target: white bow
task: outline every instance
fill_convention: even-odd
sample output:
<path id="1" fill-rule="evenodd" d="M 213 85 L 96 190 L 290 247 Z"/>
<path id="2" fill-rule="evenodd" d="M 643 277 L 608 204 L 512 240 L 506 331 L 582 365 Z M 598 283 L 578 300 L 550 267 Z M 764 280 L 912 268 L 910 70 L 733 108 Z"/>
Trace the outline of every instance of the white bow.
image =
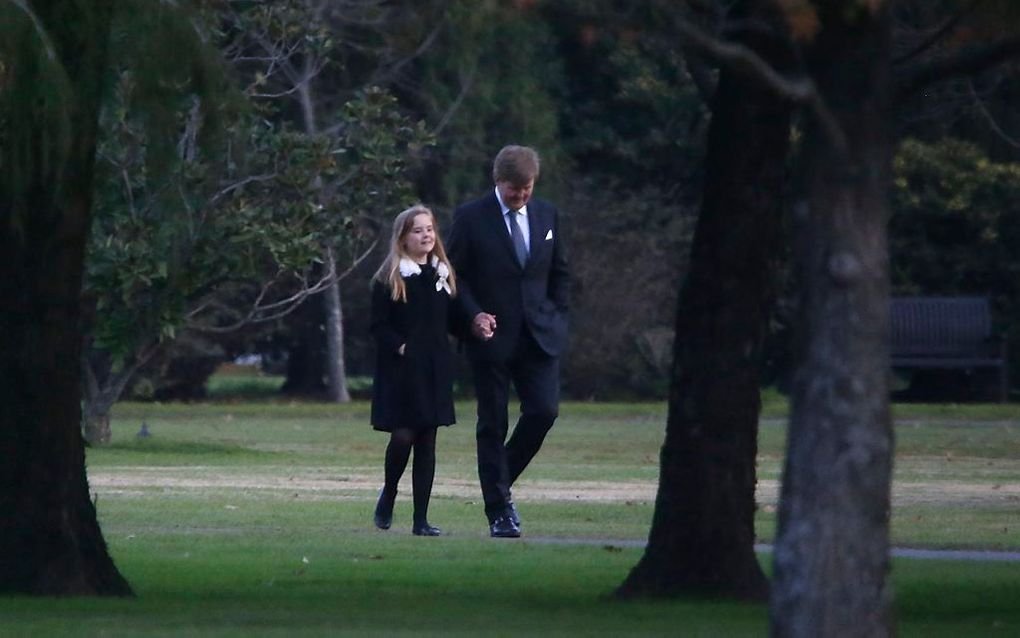
<path id="1" fill-rule="evenodd" d="M 448 295 L 453 293 L 447 280 L 449 276 L 450 272 L 449 268 L 445 262 L 440 262 L 434 254 L 432 257 L 432 265 L 436 270 L 437 274 L 436 291 L 444 290 Z"/>

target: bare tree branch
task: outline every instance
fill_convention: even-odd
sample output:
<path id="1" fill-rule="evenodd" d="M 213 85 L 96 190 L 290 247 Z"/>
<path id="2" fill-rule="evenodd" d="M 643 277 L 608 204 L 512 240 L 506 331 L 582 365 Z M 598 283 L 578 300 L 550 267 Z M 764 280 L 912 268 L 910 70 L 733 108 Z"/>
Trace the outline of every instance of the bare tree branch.
<path id="1" fill-rule="evenodd" d="M 908 52 L 895 57 L 892 61 L 893 65 L 898 65 L 916 57 L 953 32 L 966 16 L 972 13 L 975 8 L 986 0 L 972 0 L 968 5 L 948 18 L 945 22 L 928 37 Z"/>
<path id="2" fill-rule="evenodd" d="M 243 179 L 228 185 L 210 198 L 207 205 L 210 207 L 218 202 L 221 198 L 238 189 L 252 182 L 258 182 L 269 181 L 276 178 L 280 175 L 274 172 L 269 174 L 248 176 Z"/>
<path id="3" fill-rule="evenodd" d="M 262 301 L 276 281 L 272 281 L 263 286 L 259 293 L 255 302 L 246 314 L 240 319 L 230 324 L 222 326 L 214 326 L 201 323 L 195 320 L 199 310 L 205 310 L 215 305 L 211 302 L 206 302 L 187 315 L 186 327 L 197 332 L 216 334 L 224 334 L 236 331 L 246 326 L 273 321 L 288 315 L 309 297 L 322 291 L 329 287 L 332 283 L 335 272 L 328 272 L 312 285 L 305 282 L 299 291 L 288 297 L 262 306 Z"/>
<path id="4" fill-rule="evenodd" d="M 989 45 L 970 47 L 955 55 L 942 57 L 929 62 L 917 63 L 905 68 L 895 90 L 896 100 L 901 100 L 931 84 L 946 79 L 974 74 L 1020 55 L 1020 35 L 1002 39 Z"/>
<path id="5" fill-rule="evenodd" d="M 185 318 L 187 328 L 198 332 L 214 334 L 223 334 L 233 332 L 247 326 L 277 320 L 290 314 L 308 298 L 324 291 L 336 282 L 345 278 L 358 268 L 372 253 L 378 244 L 377 238 L 359 254 L 355 257 L 344 271 L 338 273 L 334 264 L 313 284 L 303 277 L 293 273 L 301 283 L 299 290 L 287 297 L 268 303 L 263 303 L 271 289 L 279 282 L 279 278 L 275 278 L 262 286 L 248 311 L 239 319 L 227 325 L 221 326 L 213 326 L 199 322 L 197 317 L 215 307 L 220 307 L 226 310 L 234 309 L 222 306 L 214 299 L 207 299 L 190 311 Z"/>
<path id="6" fill-rule="evenodd" d="M 459 109 L 470 90 L 473 86 L 477 71 L 477 63 L 467 72 L 467 77 L 462 79 L 462 86 L 457 96 L 443 115 L 433 132 L 437 137 L 445 128 Z"/>
<path id="7" fill-rule="evenodd" d="M 720 40 L 705 33 L 700 29 L 681 19 L 673 24 L 685 39 L 683 46 L 691 48 L 720 64 L 760 82 L 779 97 L 804 106 L 815 116 L 828 140 L 837 149 L 847 148 L 847 137 L 812 80 L 808 77 L 788 78 L 781 73 L 747 46 Z"/>
<path id="8" fill-rule="evenodd" d="M 371 243 L 359 256 L 355 258 L 347 269 L 337 274 L 337 280 L 341 280 L 345 278 L 350 274 L 366 259 L 371 255 L 377 245 L 378 245 L 378 238 L 371 242 Z"/>
<path id="9" fill-rule="evenodd" d="M 369 84 L 380 85 L 384 85 L 405 66 L 415 59 L 419 57 L 429 50 L 436 40 L 444 27 L 446 26 L 447 18 L 444 16 L 436 25 L 411 54 L 399 60 L 386 68 L 380 69 L 375 73 L 373 79 Z"/>
<path id="10" fill-rule="evenodd" d="M 974 102 L 979 112 L 988 123 L 991 129 L 1005 142 L 1015 148 L 1020 148 L 1020 140 L 1011 136 L 1003 130 L 994 117 L 987 108 L 984 102 L 974 89 L 972 81 L 968 80 L 968 86 Z"/>
<path id="11" fill-rule="evenodd" d="M 121 177 L 124 184 L 124 190 L 129 210 L 132 218 L 137 218 L 138 214 L 134 199 L 134 194 L 129 174 L 126 167 L 121 167 Z"/>
<path id="12" fill-rule="evenodd" d="M 12 4 L 23 12 L 28 18 L 32 24 L 46 52 L 47 56 L 50 61 L 59 63 L 59 59 L 54 45 L 49 35 L 41 21 L 35 13 L 24 0 L 7 0 Z M 67 75 L 64 75 L 65 80 Z"/>

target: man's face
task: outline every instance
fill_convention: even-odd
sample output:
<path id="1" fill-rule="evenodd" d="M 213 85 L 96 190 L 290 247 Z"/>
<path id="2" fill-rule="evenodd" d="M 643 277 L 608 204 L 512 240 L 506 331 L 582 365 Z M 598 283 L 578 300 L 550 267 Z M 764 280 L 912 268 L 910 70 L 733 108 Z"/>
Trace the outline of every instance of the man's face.
<path id="1" fill-rule="evenodd" d="M 509 181 L 501 181 L 496 184 L 497 188 L 504 203 L 512 210 L 518 210 L 522 208 L 527 204 L 531 197 L 534 185 L 534 178 L 523 184 L 515 184 Z"/>

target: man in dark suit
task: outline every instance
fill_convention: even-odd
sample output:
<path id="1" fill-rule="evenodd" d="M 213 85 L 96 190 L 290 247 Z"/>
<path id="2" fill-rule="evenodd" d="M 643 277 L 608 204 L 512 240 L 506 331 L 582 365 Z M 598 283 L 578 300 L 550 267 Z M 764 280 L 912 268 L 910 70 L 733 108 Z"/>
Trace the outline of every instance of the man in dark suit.
<path id="1" fill-rule="evenodd" d="M 494 190 L 483 197 L 456 208 L 447 248 L 458 277 L 457 309 L 464 324 L 471 325 L 466 347 L 474 376 L 478 410 L 477 437 L 478 469 L 485 508 L 492 537 L 520 537 L 520 520 L 511 497 L 511 486 L 536 454 L 559 412 L 559 361 L 566 339 L 569 275 L 557 208 L 531 195 L 541 166 L 537 152 L 525 146 L 506 146 L 496 155 L 493 168 Z M 512 382 L 521 402 L 521 416 L 507 441 L 509 389 Z"/>

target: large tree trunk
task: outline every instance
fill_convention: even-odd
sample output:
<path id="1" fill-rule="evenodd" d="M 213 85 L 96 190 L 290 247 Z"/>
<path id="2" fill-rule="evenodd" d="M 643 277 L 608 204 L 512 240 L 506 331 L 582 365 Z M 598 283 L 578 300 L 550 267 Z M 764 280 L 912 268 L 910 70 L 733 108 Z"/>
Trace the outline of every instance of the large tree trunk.
<path id="1" fill-rule="evenodd" d="M 0 593 L 39 595 L 128 595 L 131 589 L 114 567 L 98 524 L 85 473 L 84 448 L 80 431 L 81 364 L 80 305 L 84 250 L 89 224 L 101 81 L 113 2 L 69 0 L 29 3 L 67 75 L 69 93 L 64 105 L 68 113 L 67 146 L 55 140 L 61 134 L 53 129 L 53 106 L 43 98 L 5 123 L 6 158 L 18 155 L 20 174 L 5 181 L 0 222 L 0 379 L 0 541 Z M 53 69 L 36 67 L 42 56 L 23 55 L 5 62 L 5 90 L 30 91 Z"/>
<path id="2" fill-rule="evenodd" d="M 806 132 L 803 160 L 806 170 L 807 200 L 796 209 L 798 266 L 802 292 L 789 439 L 781 498 L 771 614 L 771 634 L 786 637 L 879 637 L 893 634 L 887 578 L 890 491 L 893 445 L 888 404 L 887 314 L 888 296 L 887 253 L 885 231 L 891 156 L 888 101 L 890 88 L 888 3 L 874 3 L 872 8 L 850 0 L 825 4 L 820 13 L 822 27 L 809 54 L 809 68 L 845 139 L 841 142 L 814 123 Z"/>
<path id="3" fill-rule="evenodd" d="M 680 295 L 665 442 L 661 451 L 659 488 L 647 550 L 616 594 L 621 597 L 674 595 L 686 593 L 726 595 L 749 599 L 767 599 L 768 584 L 754 552 L 754 530 L 757 436 L 760 407 L 759 376 L 762 347 L 776 293 L 776 267 L 781 249 L 781 218 L 786 156 L 789 144 L 791 107 L 748 79 L 723 70 L 713 104 L 702 209 L 694 238 L 689 275 Z M 785 39 L 779 26 L 771 37 L 756 36 L 747 43 L 778 64 L 785 55 Z M 773 25 L 781 24 L 772 13 L 760 14 Z M 750 2 L 759 12 L 761 3 Z"/>

